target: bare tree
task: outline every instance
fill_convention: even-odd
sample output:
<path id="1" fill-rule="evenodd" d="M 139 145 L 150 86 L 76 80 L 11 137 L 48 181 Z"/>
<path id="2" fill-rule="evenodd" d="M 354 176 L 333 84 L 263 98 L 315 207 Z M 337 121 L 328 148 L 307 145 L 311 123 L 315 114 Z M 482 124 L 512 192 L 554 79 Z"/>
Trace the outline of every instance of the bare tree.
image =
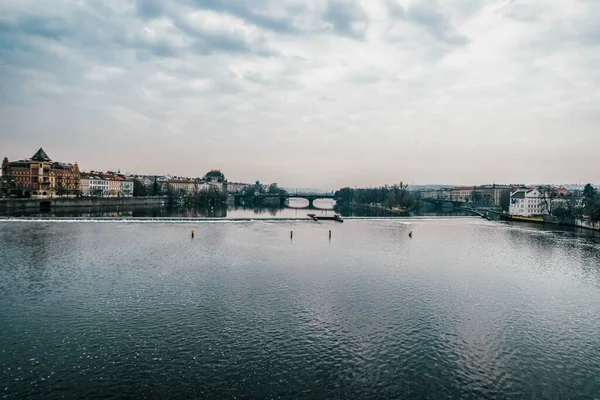
<path id="1" fill-rule="evenodd" d="M 541 199 L 541 204 L 540 202 L 542 212 L 546 212 L 549 215 L 553 215 L 554 205 L 555 207 L 556 192 L 552 190 L 545 190 L 540 188 L 536 190 L 540 193 Z"/>

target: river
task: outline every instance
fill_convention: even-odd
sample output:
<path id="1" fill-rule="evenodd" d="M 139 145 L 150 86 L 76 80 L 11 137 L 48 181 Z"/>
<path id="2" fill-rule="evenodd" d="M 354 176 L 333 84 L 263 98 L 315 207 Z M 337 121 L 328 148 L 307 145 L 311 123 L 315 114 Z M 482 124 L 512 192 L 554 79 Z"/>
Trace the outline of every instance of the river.
<path id="1" fill-rule="evenodd" d="M 401 215 L 382 208 L 377 208 L 364 206 L 351 208 L 343 207 L 337 207 L 334 200 L 328 199 L 318 199 L 314 201 L 315 208 L 308 208 L 308 200 L 300 198 L 290 198 L 284 206 L 275 205 L 271 206 L 242 206 L 229 203 L 210 206 L 161 206 L 155 205 L 145 206 L 141 205 L 117 207 L 113 206 L 103 207 L 55 207 L 49 210 L 29 209 L 0 210 L 0 219 L 13 217 L 44 218 L 191 218 L 255 219 L 276 219 L 307 218 L 308 213 L 326 216 L 332 216 L 337 213 L 345 217 L 396 217 Z M 432 214 L 446 216 L 473 215 L 463 210 L 459 209 L 442 213 L 438 211 Z M 426 213 L 419 212 L 411 214 L 422 216 L 428 215 Z"/>
<path id="2" fill-rule="evenodd" d="M 347 219 L 343 224 L 295 221 L 203 222 L 0 221 L 0 397 L 5 398 L 372 398 L 596 398 L 600 397 L 600 239 L 596 231 L 546 230 L 536 226 L 489 222 L 479 218 L 414 218 L 410 219 Z"/>

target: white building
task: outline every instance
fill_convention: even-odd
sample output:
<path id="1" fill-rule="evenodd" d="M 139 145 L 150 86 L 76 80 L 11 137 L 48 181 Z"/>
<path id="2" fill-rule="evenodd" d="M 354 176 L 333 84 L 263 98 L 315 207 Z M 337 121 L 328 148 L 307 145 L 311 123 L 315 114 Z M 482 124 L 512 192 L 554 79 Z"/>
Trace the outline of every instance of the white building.
<path id="1" fill-rule="evenodd" d="M 109 181 L 100 176 L 92 174 L 86 173 L 81 173 L 80 184 L 82 196 L 89 197 L 109 197 L 110 193 L 109 186 Z"/>
<path id="2" fill-rule="evenodd" d="M 548 214 L 548 202 L 550 201 L 545 193 L 537 189 L 521 189 L 511 193 L 509 213 L 512 216 L 530 217 Z"/>
<path id="3" fill-rule="evenodd" d="M 92 175 L 90 177 L 89 188 L 91 196 L 102 197 L 110 197 L 109 181 L 100 176 Z"/>

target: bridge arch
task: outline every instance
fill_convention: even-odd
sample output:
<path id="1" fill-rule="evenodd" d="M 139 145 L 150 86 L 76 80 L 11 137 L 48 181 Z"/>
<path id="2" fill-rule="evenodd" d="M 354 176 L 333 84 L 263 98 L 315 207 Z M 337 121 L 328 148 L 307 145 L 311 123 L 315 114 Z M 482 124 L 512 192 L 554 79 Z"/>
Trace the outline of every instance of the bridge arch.
<path id="1" fill-rule="evenodd" d="M 331 200 L 334 202 L 335 200 L 333 196 L 310 195 L 302 195 L 298 194 L 300 195 L 290 195 L 286 197 L 289 203 L 289 199 L 302 199 L 308 201 L 308 205 L 306 207 L 302 207 L 300 208 L 319 209 L 329 209 L 327 208 L 317 207 L 314 202 L 317 200 Z"/>

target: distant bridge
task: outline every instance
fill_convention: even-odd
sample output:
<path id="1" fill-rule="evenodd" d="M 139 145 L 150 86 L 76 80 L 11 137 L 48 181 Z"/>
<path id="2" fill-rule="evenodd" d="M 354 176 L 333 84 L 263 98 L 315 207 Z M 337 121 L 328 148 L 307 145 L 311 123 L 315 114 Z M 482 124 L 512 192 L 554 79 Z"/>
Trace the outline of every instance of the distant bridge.
<path id="1" fill-rule="evenodd" d="M 286 200 L 292 198 L 306 199 L 309 203 L 308 208 L 314 208 L 314 201 L 320 199 L 335 199 L 334 192 L 315 193 L 299 192 L 293 192 L 295 193 L 275 194 L 262 194 L 245 196 L 241 194 L 235 194 L 234 197 L 236 202 L 240 201 L 245 198 L 251 198 L 254 202 L 258 202 L 268 204 L 273 204 L 274 202 L 283 206 Z"/>
<path id="2" fill-rule="evenodd" d="M 295 198 L 300 198 L 308 200 L 309 202 L 308 208 L 314 208 L 314 201 L 320 199 L 335 199 L 334 192 L 316 193 L 305 193 L 298 192 L 294 193 L 288 193 L 280 198 L 284 199 Z"/>

